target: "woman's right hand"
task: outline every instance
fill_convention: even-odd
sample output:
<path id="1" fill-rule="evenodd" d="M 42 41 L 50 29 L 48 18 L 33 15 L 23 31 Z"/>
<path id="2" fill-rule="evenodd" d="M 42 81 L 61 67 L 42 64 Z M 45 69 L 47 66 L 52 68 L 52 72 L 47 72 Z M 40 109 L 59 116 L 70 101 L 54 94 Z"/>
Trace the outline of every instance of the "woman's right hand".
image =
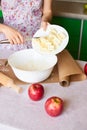
<path id="1" fill-rule="evenodd" d="M 0 32 L 4 33 L 6 37 L 7 40 L 8 38 L 8 41 L 12 44 L 23 44 L 24 43 L 24 39 L 20 32 L 19 32 L 15 29 L 9 26 L 2 24 L 0 24 Z"/>

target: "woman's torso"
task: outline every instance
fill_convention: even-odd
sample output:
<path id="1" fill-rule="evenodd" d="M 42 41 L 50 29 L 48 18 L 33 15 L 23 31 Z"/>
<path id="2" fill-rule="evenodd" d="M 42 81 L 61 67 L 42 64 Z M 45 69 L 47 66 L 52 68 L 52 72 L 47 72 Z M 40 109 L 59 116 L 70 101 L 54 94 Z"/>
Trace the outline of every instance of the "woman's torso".
<path id="1" fill-rule="evenodd" d="M 3 13 L 4 23 L 13 27 L 22 33 L 23 36 L 27 38 L 31 38 L 40 26 L 42 11 L 42 0 L 2 0 L 1 3 L 1 5 Z M 13 45 L 0 45 L 6 48 L 10 48 L 10 47 L 14 49 L 14 48 L 18 50 L 22 48 L 26 48 L 26 46 L 28 47 L 31 46 L 31 43 L 29 42 L 24 43 L 27 45 L 17 45 L 16 44 L 13 48 Z M 2 34 L 0 38 L 3 39 L 5 39 L 4 35 Z"/>

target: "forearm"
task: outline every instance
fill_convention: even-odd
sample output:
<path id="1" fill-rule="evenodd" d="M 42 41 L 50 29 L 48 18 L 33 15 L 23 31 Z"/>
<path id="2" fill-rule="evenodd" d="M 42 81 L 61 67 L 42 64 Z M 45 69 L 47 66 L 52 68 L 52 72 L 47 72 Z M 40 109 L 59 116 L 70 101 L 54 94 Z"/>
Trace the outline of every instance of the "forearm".
<path id="1" fill-rule="evenodd" d="M 4 25 L 0 23 L 0 32 L 3 32 L 3 27 Z"/>
<path id="2" fill-rule="evenodd" d="M 43 4 L 43 10 L 42 21 L 49 22 L 51 21 L 52 17 L 52 0 L 42 0 L 44 1 Z"/>

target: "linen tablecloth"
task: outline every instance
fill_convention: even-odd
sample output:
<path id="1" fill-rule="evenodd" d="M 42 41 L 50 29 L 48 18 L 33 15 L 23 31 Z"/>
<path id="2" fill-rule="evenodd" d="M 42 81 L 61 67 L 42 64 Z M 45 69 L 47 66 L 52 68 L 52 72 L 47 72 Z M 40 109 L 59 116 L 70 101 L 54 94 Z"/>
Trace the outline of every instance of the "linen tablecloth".
<path id="1" fill-rule="evenodd" d="M 16 128 L 20 130 L 63 130 L 87 130 L 87 100 L 86 102 L 87 96 L 87 80 L 82 80 L 84 81 L 72 82 L 71 81 L 70 87 L 61 87 L 60 84 L 56 83 L 42 83 L 44 86 L 45 91 L 43 99 L 37 102 L 31 100 L 28 96 L 28 88 L 30 84 L 26 84 L 20 85 L 23 89 L 23 93 L 19 94 L 12 90 L 12 89 L 4 87 L 0 87 L 0 123 L 8 127 L 9 126 Z M 52 96 L 57 96 L 63 99 L 64 101 L 64 107 L 63 111 L 61 115 L 57 117 L 50 117 L 46 112 L 44 108 L 44 104 L 47 99 L 48 98 Z M 84 66 L 85 62 L 81 61 L 78 61 L 78 63 L 82 66 Z M 3 130 L 5 129 L 0 129 Z"/>

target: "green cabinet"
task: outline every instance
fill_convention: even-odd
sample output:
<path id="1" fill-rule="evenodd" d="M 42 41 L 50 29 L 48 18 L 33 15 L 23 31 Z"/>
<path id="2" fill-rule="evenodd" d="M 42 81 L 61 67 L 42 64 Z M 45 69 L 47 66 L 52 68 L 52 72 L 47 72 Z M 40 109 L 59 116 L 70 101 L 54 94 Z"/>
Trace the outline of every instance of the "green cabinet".
<path id="1" fill-rule="evenodd" d="M 80 60 L 84 60 L 87 61 L 87 20 L 85 20 L 84 19 L 83 24 L 82 36 L 81 47 L 80 56 Z"/>
<path id="2" fill-rule="evenodd" d="M 3 17 L 2 10 L 0 10 L 0 18 L 2 18 Z"/>
<path id="3" fill-rule="evenodd" d="M 77 19 L 70 18 L 60 17 L 54 16 L 51 23 L 54 24 L 55 24 L 59 25 L 63 27 L 68 31 L 69 37 L 69 42 L 66 48 L 71 54 L 75 59 L 78 59 L 78 54 L 79 42 L 80 32 L 81 24 L 81 20 Z"/>
<path id="4" fill-rule="evenodd" d="M 0 11 L 0 23 L 4 22 L 3 21 L 3 15 L 1 9 Z"/>
<path id="5" fill-rule="evenodd" d="M 0 9 L 0 19 L 2 16 L 2 11 Z"/>

